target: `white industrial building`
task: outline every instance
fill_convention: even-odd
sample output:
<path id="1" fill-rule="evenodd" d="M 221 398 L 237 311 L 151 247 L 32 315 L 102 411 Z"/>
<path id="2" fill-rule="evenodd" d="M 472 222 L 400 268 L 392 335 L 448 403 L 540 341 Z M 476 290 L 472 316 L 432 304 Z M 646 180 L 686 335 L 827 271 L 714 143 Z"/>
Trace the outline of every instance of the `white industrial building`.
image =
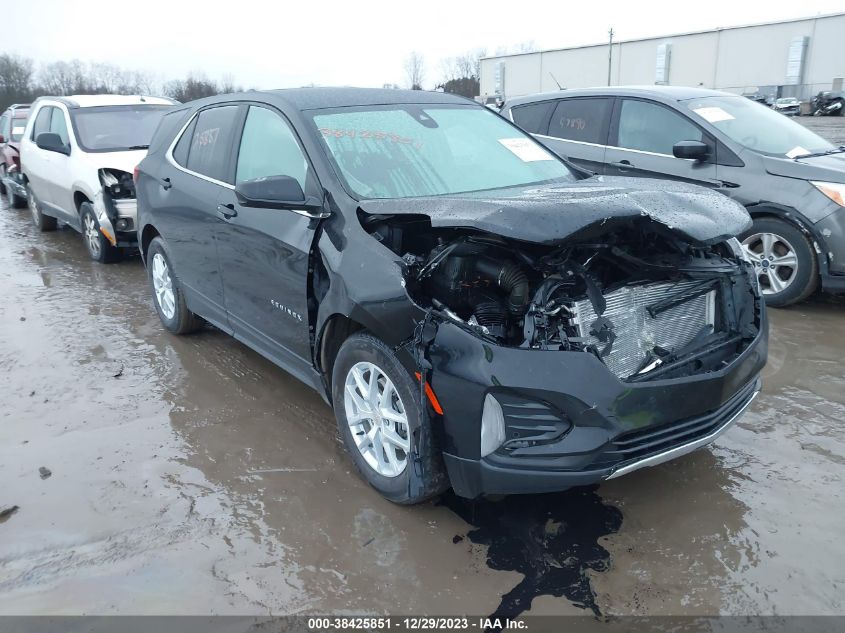
<path id="1" fill-rule="evenodd" d="M 480 87 L 482 98 L 501 96 L 505 98 L 566 88 L 582 88 L 608 85 L 608 72 L 611 85 L 640 85 L 663 84 L 712 88 L 743 94 L 759 93 L 774 97 L 795 96 L 805 100 L 821 90 L 842 90 L 845 67 L 845 13 L 820 16 L 657 37 L 600 44 L 483 58 L 481 62 Z"/>

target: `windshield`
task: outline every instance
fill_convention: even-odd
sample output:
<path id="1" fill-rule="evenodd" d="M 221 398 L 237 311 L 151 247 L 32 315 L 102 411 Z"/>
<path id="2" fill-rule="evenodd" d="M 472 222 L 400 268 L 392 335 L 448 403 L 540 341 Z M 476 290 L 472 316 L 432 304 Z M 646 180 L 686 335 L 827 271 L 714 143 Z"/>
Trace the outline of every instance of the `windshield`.
<path id="1" fill-rule="evenodd" d="M 23 135 L 26 125 L 27 119 L 24 117 L 16 117 L 11 119 L 11 131 L 10 133 L 11 141 L 18 142 L 22 139 Z"/>
<path id="2" fill-rule="evenodd" d="M 312 116 L 330 155 L 352 192 L 362 198 L 401 198 L 453 194 L 509 187 L 551 181 L 574 181 L 575 177 L 566 165 L 531 138 L 509 124 L 488 109 L 474 106 L 422 105 L 392 105 L 373 107 L 347 108 L 320 111 Z"/>
<path id="3" fill-rule="evenodd" d="M 775 101 L 779 105 L 792 105 L 797 104 L 800 102 L 795 98 L 782 98 Z"/>
<path id="4" fill-rule="evenodd" d="M 767 155 L 792 158 L 801 155 L 834 149 L 833 145 L 800 124 L 760 104 L 741 97 L 723 97 L 719 96 L 689 100 L 685 102 L 688 107 L 734 141 L 751 150 Z"/>
<path id="5" fill-rule="evenodd" d="M 118 151 L 132 149 L 144 149 L 148 146 L 162 115 L 169 110 L 171 106 L 157 105 L 135 105 L 131 106 L 106 106 L 70 109 L 78 144 L 86 151 L 92 152 L 103 151 Z"/>

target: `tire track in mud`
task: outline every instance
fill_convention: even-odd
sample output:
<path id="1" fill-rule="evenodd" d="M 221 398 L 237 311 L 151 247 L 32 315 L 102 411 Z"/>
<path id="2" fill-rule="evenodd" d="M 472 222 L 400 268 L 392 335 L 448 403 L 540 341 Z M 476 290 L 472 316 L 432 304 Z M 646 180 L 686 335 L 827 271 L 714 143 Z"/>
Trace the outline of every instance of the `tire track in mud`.
<path id="1" fill-rule="evenodd" d="M 602 537 L 618 532 L 622 523 L 622 513 L 618 508 L 605 504 L 596 491 L 597 485 L 542 495 L 513 495 L 498 501 L 484 499 L 473 501 L 460 498 L 449 492 L 439 501 L 475 528 L 466 534 L 472 543 L 488 546 L 486 563 L 492 570 L 513 571 L 523 574 L 523 580 L 501 598 L 501 602 L 490 618 L 513 618 L 530 609 L 534 599 L 543 595 L 565 598 L 577 606 L 591 611 L 597 616 L 602 616 L 587 571 L 603 572 L 610 567 L 610 553 L 597 542 Z M 463 538 L 458 534 L 453 541 L 458 544 Z"/>

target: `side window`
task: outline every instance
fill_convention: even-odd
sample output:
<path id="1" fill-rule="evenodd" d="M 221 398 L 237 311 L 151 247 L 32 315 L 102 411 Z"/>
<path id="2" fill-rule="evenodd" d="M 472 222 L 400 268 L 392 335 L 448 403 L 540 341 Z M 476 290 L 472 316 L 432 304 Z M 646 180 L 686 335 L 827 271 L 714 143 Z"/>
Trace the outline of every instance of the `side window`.
<path id="1" fill-rule="evenodd" d="M 703 140 L 702 131 L 688 119 L 666 107 L 652 102 L 626 99 L 622 101 L 619 117 L 617 146 L 623 148 L 672 155 L 674 143 L 684 140 Z"/>
<path id="2" fill-rule="evenodd" d="M 295 178 L 304 190 L 308 164 L 306 158 L 287 122 L 278 114 L 264 107 L 250 106 L 241 138 L 236 174 L 236 183 L 271 176 L 285 175 Z"/>
<path id="3" fill-rule="evenodd" d="M 188 156 L 196 123 L 196 118 L 193 118 L 190 123 L 186 128 L 173 150 L 173 157 L 176 163 L 184 167 L 187 167 Z"/>
<path id="4" fill-rule="evenodd" d="M 511 113 L 514 122 L 525 131 L 532 133 L 546 134 L 546 130 L 549 113 L 555 105 L 555 101 L 550 100 L 513 107 Z"/>
<path id="5" fill-rule="evenodd" d="M 233 105 L 210 108 L 199 113 L 191 138 L 191 142 L 187 158 L 187 169 L 220 181 L 226 182 L 230 180 L 228 171 L 231 142 L 238 110 L 238 106 Z"/>
<path id="6" fill-rule="evenodd" d="M 53 107 L 51 120 L 49 131 L 58 135 L 66 147 L 69 143 L 69 139 L 65 113 L 59 108 Z"/>
<path id="7" fill-rule="evenodd" d="M 9 115 L 0 116 L 0 133 L 4 138 L 5 142 L 8 142 L 8 136 L 9 136 L 7 128 L 8 127 Z"/>
<path id="8" fill-rule="evenodd" d="M 35 141 L 40 134 L 50 131 L 50 127 L 51 111 L 55 108 L 48 106 L 44 106 L 38 112 L 37 117 L 33 125 L 32 136 L 32 140 Z"/>
<path id="9" fill-rule="evenodd" d="M 559 101 L 551 118 L 548 135 L 562 139 L 603 145 L 606 144 L 607 128 L 612 100 L 607 98 L 572 98 Z"/>

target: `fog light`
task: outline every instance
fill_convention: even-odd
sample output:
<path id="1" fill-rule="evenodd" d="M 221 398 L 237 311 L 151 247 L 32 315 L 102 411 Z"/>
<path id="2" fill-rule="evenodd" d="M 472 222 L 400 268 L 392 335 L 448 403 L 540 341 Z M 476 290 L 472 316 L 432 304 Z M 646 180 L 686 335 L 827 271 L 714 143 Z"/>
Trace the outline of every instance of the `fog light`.
<path id="1" fill-rule="evenodd" d="M 487 394 L 485 398 L 482 415 L 481 434 L 481 457 L 484 457 L 495 451 L 505 441 L 505 426 L 503 412 L 499 403 L 491 394 Z"/>
<path id="2" fill-rule="evenodd" d="M 124 218 L 119 218 L 116 223 L 116 229 L 120 231 L 126 231 L 131 229 L 131 220 Z"/>

